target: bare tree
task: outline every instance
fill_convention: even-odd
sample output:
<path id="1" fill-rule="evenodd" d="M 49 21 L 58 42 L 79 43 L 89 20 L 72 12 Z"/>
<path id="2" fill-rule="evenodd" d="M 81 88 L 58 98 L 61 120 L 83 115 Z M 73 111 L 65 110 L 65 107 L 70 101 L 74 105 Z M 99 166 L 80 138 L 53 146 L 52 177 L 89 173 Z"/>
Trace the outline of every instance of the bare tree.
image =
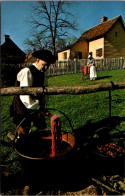
<path id="1" fill-rule="evenodd" d="M 70 48 L 68 47 L 75 43 L 78 39 L 78 38 L 74 36 L 71 36 L 57 41 L 56 42 L 56 50 L 57 52 L 61 50 L 63 50 L 67 48 Z"/>
<path id="2" fill-rule="evenodd" d="M 32 29 L 34 33 L 32 35 L 32 41 L 29 39 L 27 39 L 26 44 L 28 44 L 33 47 L 39 48 L 44 47 L 51 49 L 54 55 L 56 54 L 56 41 L 58 41 L 62 40 L 67 36 L 69 36 L 69 30 L 73 30 L 76 31 L 77 29 L 77 24 L 75 20 L 73 19 L 75 18 L 70 12 L 68 8 L 68 6 L 71 6 L 71 3 L 75 3 L 76 2 L 62 1 L 37 1 L 39 2 L 35 2 L 32 6 L 33 9 L 32 14 L 29 21 L 32 25 Z"/>

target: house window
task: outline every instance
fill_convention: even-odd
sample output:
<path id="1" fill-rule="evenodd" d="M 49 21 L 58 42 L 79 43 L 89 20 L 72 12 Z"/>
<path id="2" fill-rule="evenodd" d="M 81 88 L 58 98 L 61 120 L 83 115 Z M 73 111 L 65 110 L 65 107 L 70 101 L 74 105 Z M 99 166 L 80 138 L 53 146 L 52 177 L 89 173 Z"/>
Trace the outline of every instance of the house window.
<path id="1" fill-rule="evenodd" d="M 102 48 L 98 49 L 96 51 L 96 57 L 101 57 L 102 55 Z"/>
<path id="2" fill-rule="evenodd" d="M 75 58 L 82 59 L 82 52 L 75 52 Z"/>
<path id="3" fill-rule="evenodd" d="M 67 52 L 64 52 L 63 55 L 63 59 L 66 60 L 67 58 Z"/>

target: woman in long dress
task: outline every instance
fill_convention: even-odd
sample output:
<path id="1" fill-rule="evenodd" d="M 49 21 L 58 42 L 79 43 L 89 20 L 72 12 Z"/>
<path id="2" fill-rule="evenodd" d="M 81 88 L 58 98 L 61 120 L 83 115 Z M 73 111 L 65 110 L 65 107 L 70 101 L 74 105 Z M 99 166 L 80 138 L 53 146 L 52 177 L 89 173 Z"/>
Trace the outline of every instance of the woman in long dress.
<path id="1" fill-rule="evenodd" d="M 97 78 L 97 73 L 95 65 L 95 61 L 91 54 L 90 53 L 88 57 L 88 61 L 87 65 L 89 66 L 90 76 L 90 80 L 96 80 Z"/>

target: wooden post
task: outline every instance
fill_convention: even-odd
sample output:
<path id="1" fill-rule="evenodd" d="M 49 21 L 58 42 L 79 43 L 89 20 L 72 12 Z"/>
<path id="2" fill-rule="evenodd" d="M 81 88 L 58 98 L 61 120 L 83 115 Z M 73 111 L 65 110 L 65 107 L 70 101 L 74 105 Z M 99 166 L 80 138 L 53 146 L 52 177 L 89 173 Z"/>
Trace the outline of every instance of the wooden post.
<path id="1" fill-rule="evenodd" d="M 74 74 L 76 74 L 77 70 L 76 72 L 77 68 L 77 59 L 74 59 Z"/>

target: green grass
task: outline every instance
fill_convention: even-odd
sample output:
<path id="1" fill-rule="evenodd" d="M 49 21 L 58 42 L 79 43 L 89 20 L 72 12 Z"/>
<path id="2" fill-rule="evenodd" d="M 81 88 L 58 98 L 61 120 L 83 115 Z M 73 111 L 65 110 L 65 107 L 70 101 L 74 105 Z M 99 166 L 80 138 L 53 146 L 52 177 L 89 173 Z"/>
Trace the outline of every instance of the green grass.
<path id="1" fill-rule="evenodd" d="M 104 118 L 108 117 L 109 113 L 109 102 L 108 95 L 109 97 L 108 90 L 107 92 L 103 92 L 81 95 L 56 95 L 49 96 L 49 105 L 46 107 L 53 108 L 63 111 L 71 120 L 73 125 L 75 129 L 83 126 L 88 120 L 92 120 L 92 122 L 96 122 Z M 102 84 L 107 83 L 111 81 L 116 82 L 124 81 L 125 71 L 124 69 L 120 70 L 103 71 L 99 71 L 98 74 L 98 80 L 94 81 L 90 81 L 86 76 L 83 81 L 81 78 L 81 74 L 75 74 L 65 75 L 50 77 L 48 81 L 49 86 L 84 86 L 98 84 Z M 9 111 L 10 106 L 13 98 L 12 96 L 7 96 L 9 97 L 2 96 L 1 99 L 1 125 L 2 135 L 1 133 L 2 138 L 6 138 L 6 135 L 9 131 L 13 133 L 15 132 L 15 126 L 13 123 L 12 118 L 10 118 Z M 117 91 L 112 91 L 112 115 L 124 116 L 124 100 L 125 90 L 115 90 Z"/>
<path id="2" fill-rule="evenodd" d="M 49 107 L 52 107 L 62 111 L 71 119 L 72 123 L 74 129 L 81 127 L 90 120 L 94 123 L 108 117 L 109 115 L 109 96 L 108 91 L 106 92 L 102 92 L 90 94 L 80 95 L 65 95 L 49 96 Z M 98 74 L 98 80 L 94 81 L 90 81 L 88 77 L 86 76 L 82 81 L 81 77 L 81 73 L 75 74 L 65 75 L 50 77 L 48 81 L 49 86 L 83 86 L 107 83 L 111 81 L 116 82 L 124 81 L 125 75 L 125 70 L 121 70 L 99 71 Z M 125 109 L 124 104 L 124 100 L 125 90 L 115 90 L 117 91 L 112 91 L 112 115 L 115 116 L 124 116 Z"/>
<path id="3" fill-rule="evenodd" d="M 111 81 L 116 82 L 125 81 L 125 71 L 124 69 L 120 69 L 118 70 L 102 71 L 98 71 L 98 80 L 92 81 L 91 82 L 87 76 L 85 76 L 85 77 L 82 81 L 81 77 L 81 73 L 75 74 L 65 75 L 50 77 L 48 81 L 48 85 L 51 86 L 84 86 L 98 84 L 102 84 L 107 83 Z"/>
<path id="4" fill-rule="evenodd" d="M 94 124 L 100 122 L 109 117 L 109 96 L 108 91 L 104 91 L 106 92 L 101 92 L 82 95 L 53 95 L 49 96 L 49 103 L 48 108 L 53 108 L 64 112 L 71 121 L 74 130 L 84 127 L 88 123 Z M 48 81 L 49 86 L 84 86 L 98 84 L 102 84 L 107 83 L 111 81 L 115 82 L 119 82 L 124 81 L 125 71 L 123 68 L 122 70 L 100 71 L 98 73 L 98 80 L 94 81 L 90 81 L 86 76 L 83 81 L 81 78 L 81 74 L 75 74 L 65 75 L 50 77 Z M 1 139 L 6 141 L 10 141 L 7 136 L 8 131 L 14 133 L 16 128 L 14 124 L 12 119 L 9 114 L 9 109 L 12 102 L 13 96 L 2 96 L 1 99 Z M 112 91 L 112 116 L 125 117 L 125 89 Z M 13 151 L 13 149 L 6 147 L 2 145 L 1 156 L 2 161 L 14 159 L 17 155 Z M 62 122 L 62 126 L 65 131 L 71 131 L 70 126 L 63 115 L 59 113 Z M 121 122 L 120 124 L 116 124 L 116 128 L 122 131 L 124 131 L 125 122 Z M 19 168 L 17 164 L 15 169 L 15 162 L 9 166 L 11 167 L 11 171 L 15 171 Z M 8 154 L 12 152 L 11 156 Z"/>
<path id="5" fill-rule="evenodd" d="M 108 92 L 103 92 L 99 93 L 90 94 L 82 95 L 59 95 L 55 97 L 56 96 L 50 96 L 49 103 L 50 101 L 50 106 L 51 108 L 55 108 L 65 113 L 72 122 L 73 128 L 76 129 L 83 126 L 90 120 L 94 123 L 98 121 L 100 121 L 105 118 L 108 118 L 109 114 L 109 97 Z M 120 90 L 112 92 L 112 116 L 118 116 L 120 117 L 124 116 L 125 110 L 124 106 L 124 102 L 125 90 Z"/>

